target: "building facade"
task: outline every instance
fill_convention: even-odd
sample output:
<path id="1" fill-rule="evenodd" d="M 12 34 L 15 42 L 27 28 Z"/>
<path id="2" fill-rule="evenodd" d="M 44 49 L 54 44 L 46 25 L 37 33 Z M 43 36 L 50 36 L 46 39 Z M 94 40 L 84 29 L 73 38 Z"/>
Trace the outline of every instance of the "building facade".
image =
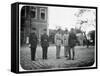
<path id="1" fill-rule="evenodd" d="M 40 38 L 43 32 L 43 29 L 47 29 L 48 31 L 48 8 L 46 7 L 39 6 L 35 5 L 37 6 L 23 6 L 21 10 L 21 44 L 29 43 L 28 42 L 28 38 L 33 27 L 36 28 L 36 33 L 39 41 L 40 39 Z"/>

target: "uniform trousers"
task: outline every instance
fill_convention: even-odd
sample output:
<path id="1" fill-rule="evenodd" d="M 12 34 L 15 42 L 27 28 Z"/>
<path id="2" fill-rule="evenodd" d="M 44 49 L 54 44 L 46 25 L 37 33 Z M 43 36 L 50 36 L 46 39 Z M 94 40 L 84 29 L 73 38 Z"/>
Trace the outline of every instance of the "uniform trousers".
<path id="1" fill-rule="evenodd" d="M 56 58 L 60 58 L 60 54 L 61 46 L 56 46 Z"/>
<path id="2" fill-rule="evenodd" d="M 48 47 L 42 47 L 43 53 L 42 52 L 42 57 L 43 59 L 47 59 L 47 51 Z"/>
<path id="3" fill-rule="evenodd" d="M 64 46 L 64 56 L 67 57 L 69 56 L 69 50 L 70 52 L 69 47 L 70 46 Z"/>
<path id="4" fill-rule="evenodd" d="M 35 59 L 36 47 L 32 48 L 34 47 L 31 47 L 31 60 L 35 60 Z"/>
<path id="5" fill-rule="evenodd" d="M 69 59 L 70 59 L 74 60 L 75 56 L 75 48 L 74 47 L 70 47 L 69 55 Z M 72 56 L 71 54 L 72 51 Z"/>

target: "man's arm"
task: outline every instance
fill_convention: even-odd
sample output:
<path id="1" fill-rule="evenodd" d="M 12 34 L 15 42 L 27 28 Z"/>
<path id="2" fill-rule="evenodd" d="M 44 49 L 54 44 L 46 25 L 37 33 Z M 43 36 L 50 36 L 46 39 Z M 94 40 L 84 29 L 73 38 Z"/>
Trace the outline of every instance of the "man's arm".
<path id="1" fill-rule="evenodd" d="M 31 33 L 29 36 L 29 47 L 31 47 Z"/>
<path id="2" fill-rule="evenodd" d="M 49 43 L 49 36 L 47 34 L 47 40 Z"/>
<path id="3" fill-rule="evenodd" d="M 76 33 L 74 36 L 76 44 L 77 42 L 78 44 L 78 39 L 76 35 Z"/>
<path id="4" fill-rule="evenodd" d="M 43 40 L 43 36 L 41 34 L 41 40 L 40 38 L 41 41 L 40 42 L 44 41 Z"/>
<path id="5" fill-rule="evenodd" d="M 63 44 L 64 46 L 65 36 L 65 35 L 62 36 Z"/>
<path id="6" fill-rule="evenodd" d="M 29 45 L 31 42 L 31 33 L 29 36 Z"/>
<path id="7" fill-rule="evenodd" d="M 54 41 L 55 39 L 55 45 L 56 43 L 57 38 L 56 40 L 57 37 L 55 33 L 55 37 Z"/>
<path id="8" fill-rule="evenodd" d="M 36 34 L 36 40 L 38 43 L 38 38 Z"/>

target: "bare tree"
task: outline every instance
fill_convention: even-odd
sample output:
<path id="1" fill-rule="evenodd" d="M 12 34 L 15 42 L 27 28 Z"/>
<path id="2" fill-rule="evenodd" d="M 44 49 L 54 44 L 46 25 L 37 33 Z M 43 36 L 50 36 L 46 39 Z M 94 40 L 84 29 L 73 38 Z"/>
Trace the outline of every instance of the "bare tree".
<path id="1" fill-rule="evenodd" d="M 96 23 L 95 25 L 96 21 L 96 14 L 95 10 L 83 8 L 79 9 L 78 8 L 78 12 L 74 14 L 77 18 L 78 20 L 77 19 L 77 24 L 80 24 L 81 27 L 85 26 L 83 25 L 86 24 L 89 26 L 94 26 L 95 29 Z M 88 17 L 90 16 L 91 16 L 92 14 L 92 18 Z M 86 17 L 86 15 L 87 15 L 87 16 Z M 91 14 L 91 15 L 90 15 L 90 14 Z"/>
<path id="2" fill-rule="evenodd" d="M 88 41 L 86 34 L 86 28 L 83 27 L 89 26 L 87 27 L 92 27 L 92 25 L 95 29 L 96 23 L 96 14 L 95 10 L 88 9 L 84 8 L 78 9 L 78 12 L 73 15 L 75 15 L 77 19 L 77 23 L 75 23 L 80 25 L 79 29 L 80 28 L 81 29 L 83 33 L 86 40 L 87 41 Z M 88 47 L 88 43 L 87 42 L 87 47 Z M 89 16 L 90 16 L 90 17 L 89 18 Z M 83 29 L 85 30 L 82 30 Z"/>

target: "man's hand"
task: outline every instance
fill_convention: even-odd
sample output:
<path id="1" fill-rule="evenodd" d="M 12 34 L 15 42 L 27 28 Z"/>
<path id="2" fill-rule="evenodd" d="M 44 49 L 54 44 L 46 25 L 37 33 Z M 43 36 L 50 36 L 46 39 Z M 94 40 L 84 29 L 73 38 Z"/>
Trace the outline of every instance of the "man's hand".
<path id="1" fill-rule="evenodd" d="M 31 44 L 27 45 L 30 47 L 31 47 Z"/>

